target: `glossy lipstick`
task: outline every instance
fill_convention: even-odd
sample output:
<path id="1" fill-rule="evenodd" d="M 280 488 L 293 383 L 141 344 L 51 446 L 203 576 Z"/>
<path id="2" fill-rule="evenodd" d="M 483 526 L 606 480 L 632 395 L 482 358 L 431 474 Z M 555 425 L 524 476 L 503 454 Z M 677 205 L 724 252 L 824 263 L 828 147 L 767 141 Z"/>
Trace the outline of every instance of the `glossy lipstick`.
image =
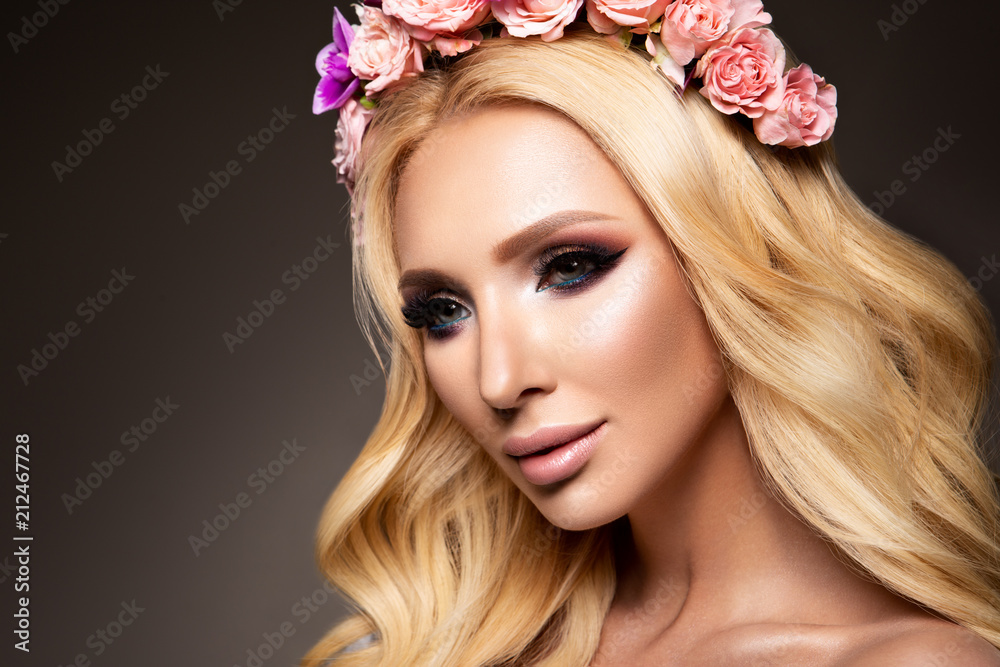
<path id="1" fill-rule="evenodd" d="M 534 485 L 545 485 L 564 480 L 578 471 L 588 460 L 594 448 L 607 429 L 605 420 L 587 425 L 542 428 L 526 438 L 510 438 L 503 446 L 504 452 L 517 458 L 519 467 L 526 480 Z"/>

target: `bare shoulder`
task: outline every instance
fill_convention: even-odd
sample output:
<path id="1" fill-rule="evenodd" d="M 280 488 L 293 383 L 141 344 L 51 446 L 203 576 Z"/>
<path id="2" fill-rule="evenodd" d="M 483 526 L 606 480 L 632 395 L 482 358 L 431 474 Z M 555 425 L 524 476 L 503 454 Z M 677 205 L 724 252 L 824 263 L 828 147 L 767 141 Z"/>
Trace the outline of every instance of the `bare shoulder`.
<path id="1" fill-rule="evenodd" d="M 888 633 L 862 647 L 851 655 L 849 659 L 841 663 L 842 667 L 887 667 L 919 665 L 978 667 L 1000 667 L 1000 650 L 975 633 L 956 624 L 941 620 L 929 619 L 908 624 Z"/>

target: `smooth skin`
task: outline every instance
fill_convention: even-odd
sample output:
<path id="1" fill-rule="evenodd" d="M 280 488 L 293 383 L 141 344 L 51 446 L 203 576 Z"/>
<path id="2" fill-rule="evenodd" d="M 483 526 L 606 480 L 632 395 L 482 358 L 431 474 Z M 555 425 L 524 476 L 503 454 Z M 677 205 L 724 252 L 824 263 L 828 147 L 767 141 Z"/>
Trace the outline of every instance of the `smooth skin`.
<path id="1" fill-rule="evenodd" d="M 620 546 L 622 559 L 616 595 L 603 628 L 594 667 L 660 665 L 943 665 L 1000 666 L 1000 651 L 970 631 L 938 618 L 854 573 L 834 555 L 827 543 L 768 494 L 751 460 L 745 428 L 725 383 L 719 348 L 676 260 L 672 244 L 614 165 L 578 126 L 548 108 L 525 104 L 484 109 L 442 123 L 420 147 L 398 188 L 395 229 L 404 303 L 419 289 L 408 280 L 431 269 L 440 282 L 422 285 L 426 296 L 441 298 L 431 320 L 442 338 L 423 333 L 426 370 L 439 398 L 545 517 L 560 528 L 581 531 L 627 516 L 632 540 Z M 500 449 L 510 435 L 525 436 L 543 426 L 589 423 L 606 419 L 606 433 L 581 470 L 561 482 L 539 486 L 526 481 L 516 460 Z M 597 266 L 590 260 L 558 263 L 541 277 L 534 270 L 545 250 L 577 250 L 580 244 L 595 244 L 612 253 L 625 249 L 614 265 L 585 279 Z"/>

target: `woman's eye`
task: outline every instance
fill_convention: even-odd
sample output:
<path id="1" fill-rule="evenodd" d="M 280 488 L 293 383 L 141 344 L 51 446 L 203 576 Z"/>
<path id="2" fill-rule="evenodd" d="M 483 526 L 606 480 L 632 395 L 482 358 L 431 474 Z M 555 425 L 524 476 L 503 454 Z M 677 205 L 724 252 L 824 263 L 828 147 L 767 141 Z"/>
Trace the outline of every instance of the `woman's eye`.
<path id="1" fill-rule="evenodd" d="M 553 288 L 559 292 L 570 292 L 584 287 L 613 267 L 627 248 L 614 252 L 598 246 L 583 245 L 562 253 L 552 248 L 545 251 L 539 259 L 533 272 L 542 279 L 536 291 L 540 292 Z M 402 308 L 405 324 L 415 328 L 426 328 L 429 337 L 442 340 L 462 328 L 456 324 L 471 316 L 469 309 L 453 299 L 431 295 L 425 292 L 416 294 L 409 303 Z"/>
<path id="2" fill-rule="evenodd" d="M 575 255 L 578 253 L 566 253 L 558 257 L 550 264 L 551 269 L 550 273 L 553 277 L 553 282 L 551 286 L 572 282 L 588 274 L 597 266 L 594 261 L 581 257 Z"/>
<path id="3" fill-rule="evenodd" d="M 452 299 L 440 297 L 429 298 L 425 295 L 421 294 L 415 297 L 414 302 L 403 307 L 402 311 L 406 324 L 415 328 L 427 328 L 429 337 L 442 338 L 450 334 L 454 324 L 468 317 L 469 315 L 468 309 Z"/>
<path id="4" fill-rule="evenodd" d="M 539 284 L 538 291 L 554 288 L 559 291 L 580 289 L 613 267 L 627 248 L 614 252 L 598 246 L 584 246 L 583 249 L 576 249 L 558 254 L 547 251 L 549 259 L 543 261 L 535 273 L 542 278 L 552 276 L 550 280 Z"/>
<path id="5" fill-rule="evenodd" d="M 450 324 L 466 317 L 462 312 L 467 312 L 464 306 L 456 302 L 449 299 L 439 298 L 433 298 L 428 303 L 425 312 L 432 326 L 442 326 Z"/>

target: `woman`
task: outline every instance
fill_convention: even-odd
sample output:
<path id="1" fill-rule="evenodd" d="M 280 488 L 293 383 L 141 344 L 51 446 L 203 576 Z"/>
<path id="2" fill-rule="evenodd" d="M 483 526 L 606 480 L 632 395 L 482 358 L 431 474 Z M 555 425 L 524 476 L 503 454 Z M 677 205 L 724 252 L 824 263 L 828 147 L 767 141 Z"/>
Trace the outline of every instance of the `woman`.
<path id="1" fill-rule="evenodd" d="M 827 142 L 837 115 L 824 81 L 809 71 L 810 95 L 790 96 L 796 74 L 762 28 L 770 19 L 756 2 L 708 3 L 730 9 L 715 41 L 678 38 L 678 1 L 639 18 L 588 8 L 586 24 L 571 10 L 532 29 L 494 2 L 507 36 L 474 35 L 487 19 L 470 9 L 466 24 L 439 24 L 394 2 L 365 10 L 357 34 L 346 28 L 320 58 L 366 74 L 365 101 L 341 69 L 336 89 L 321 84 L 319 107 L 340 103 L 338 167 L 353 196 L 356 301 L 367 338 L 389 352 L 383 417 L 325 508 L 318 536 L 319 565 L 359 611 L 329 632 L 302 664 L 489 665 L 753 664 L 758 665 L 1000 664 L 1000 518 L 996 483 L 978 453 L 996 337 L 988 313 L 966 279 L 938 253 L 887 225 L 865 208 L 840 178 Z M 726 98 L 722 56 L 740 40 L 763 59 L 736 73 L 745 95 Z M 420 60 L 424 43 L 461 57 Z M 645 44 L 624 48 L 626 30 L 644 36 Z"/>

